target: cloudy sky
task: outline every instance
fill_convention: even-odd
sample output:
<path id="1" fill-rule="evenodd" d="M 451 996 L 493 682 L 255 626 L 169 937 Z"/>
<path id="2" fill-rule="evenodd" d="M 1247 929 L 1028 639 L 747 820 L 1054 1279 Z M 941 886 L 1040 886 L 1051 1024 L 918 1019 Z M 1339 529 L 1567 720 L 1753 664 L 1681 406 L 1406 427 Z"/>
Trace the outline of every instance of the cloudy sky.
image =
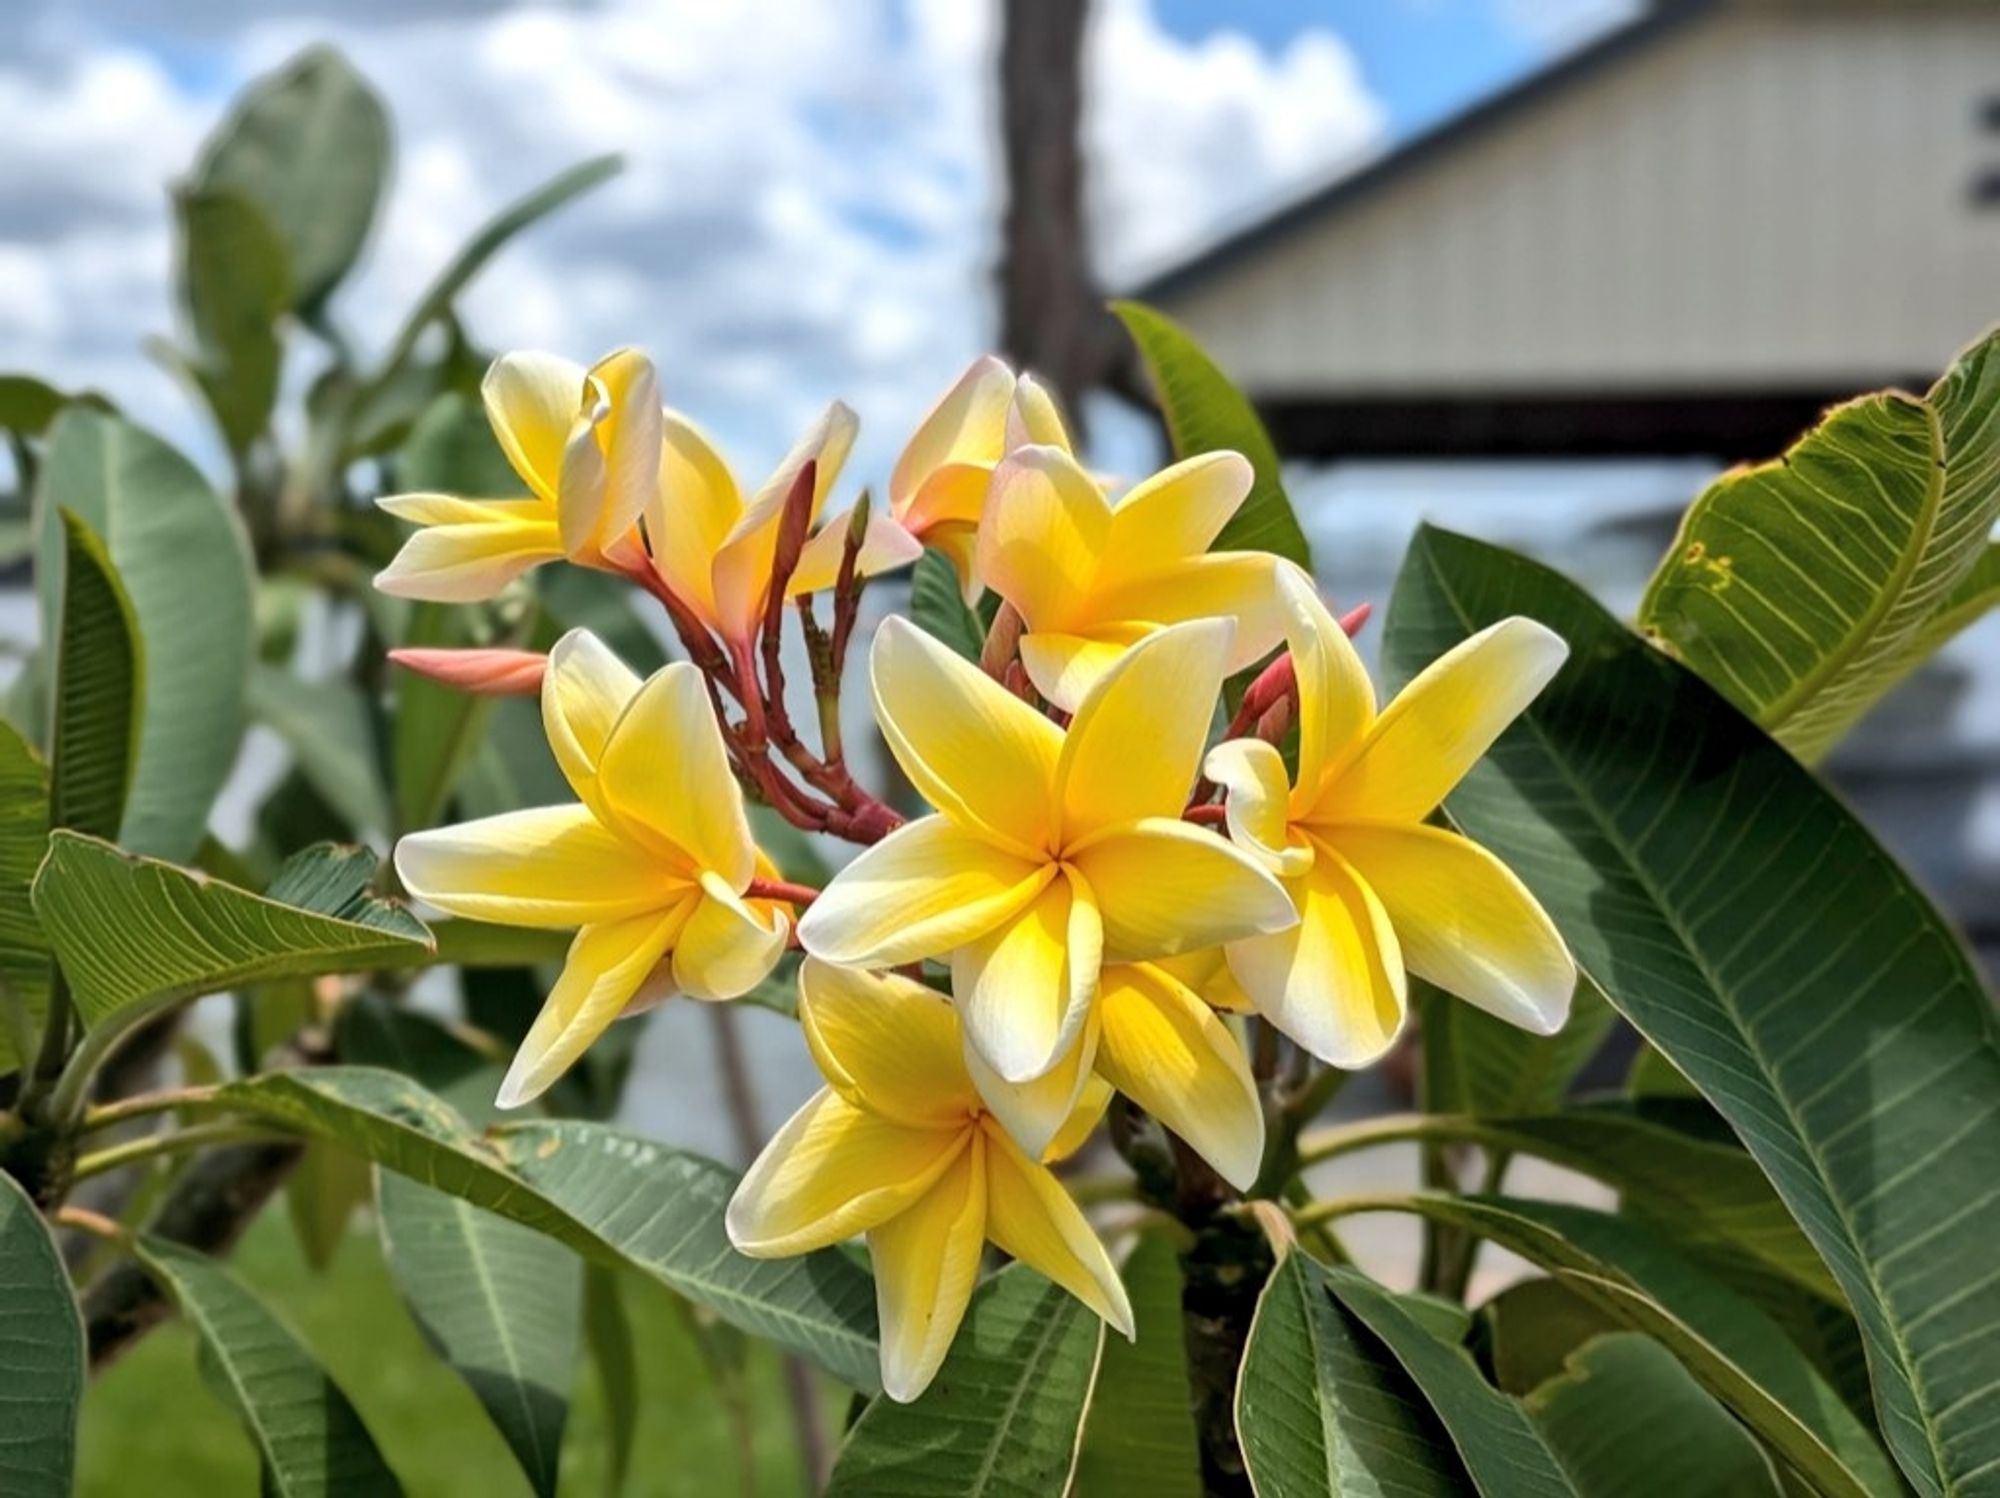
<path id="1" fill-rule="evenodd" d="M 522 240 L 491 268 L 465 305 L 476 333 L 490 347 L 549 347 L 584 358 L 637 342 L 660 361 L 670 400 L 710 422 L 746 467 L 761 467 L 830 395 L 855 403 L 869 427 L 863 462 L 883 465 L 915 416 L 987 338 L 996 193 L 990 66 L 994 6 L 981 0 L 611 0 L 561 6 L 471 0 L 14 0 L 0 58 L 0 346 L 0 367 L 106 390 L 138 415 L 212 456 L 181 393 L 137 352 L 140 336 L 168 328 L 166 186 L 185 166 L 237 87 L 313 40 L 333 39 L 389 101 L 399 131 L 394 189 L 362 275 L 335 307 L 363 348 L 378 346 L 438 265 L 494 209 L 576 160 L 611 149 L 628 156 L 625 175 Z M 1087 132 L 1102 253 L 1114 285 L 1467 104 L 1631 10 L 1631 0 L 1098 0 Z"/>

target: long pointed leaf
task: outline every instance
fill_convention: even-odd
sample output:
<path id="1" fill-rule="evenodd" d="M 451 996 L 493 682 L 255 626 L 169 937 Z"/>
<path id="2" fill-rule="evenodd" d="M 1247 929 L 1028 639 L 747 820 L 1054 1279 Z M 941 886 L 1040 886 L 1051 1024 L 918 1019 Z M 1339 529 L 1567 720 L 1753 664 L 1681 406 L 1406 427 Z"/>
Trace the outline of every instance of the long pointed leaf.
<path id="1" fill-rule="evenodd" d="M 927 1392 L 909 1405 L 878 1398 L 857 1421 L 836 1461 L 825 1498 L 1045 1498 L 1068 1490 L 1105 1332 L 1097 1318 L 1070 1295 L 1017 1263 L 980 1287 L 941 1370 Z"/>
<path id="2" fill-rule="evenodd" d="M 1295 1250 L 1274 1270 L 1261 1295 L 1246 1347 L 1238 1389 L 1237 1428 L 1247 1468 L 1259 1498 L 1344 1498 L 1351 1493 L 1373 1493 L 1382 1498 L 1446 1498 L 1464 1492 L 1464 1472 L 1447 1435 L 1421 1393 L 1373 1335 L 1331 1295 L 1323 1268 Z"/>
<path id="3" fill-rule="evenodd" d="M 474 1392 L 515 1455 L 536 1494 L 554 1495 L 581 1319 L 581 1267 L 574 1254 L 554 1240 L 402 1176 L 377 1171 L 379 1230 L 386 1258 L 405 1299 L 428 1340 Z"/>
<path id="4" fill-rule="evenodd" d="M 1845 1292 L 1867 1340 L 1881 1423 L 1894 1456 L 1922 1493 L 1941 1494 L 2000 1477 L 2000 1275 L 1992 1270 L 2000 1217 L 2000 1064 L 1990 1004 L 1957 937 L 1864 828 L 1794 760 L 1697 677 L 1632 636 L 1579 589 L 1545 568 L 1479 543 L 1428 529 L 1419 533 L 1392 602 L 1387 657 L 1403 676 L 1495 620 L 1517 612 L 1540 620 L 1569 639 L 1571 663 L 1446 803 L 1450 816 L 1515 869 L 1551 913 L 1584 968 L 1619 1008 L 1715 1104 L 1759 1162 Z"/>
<path id="5" fill-rule="evenodd" d="M 373 1498 L 403 1491 L 349 1401 L 308 1350 L 222 1265 L 188 1248 L 162 1240 L 141 1238 L 133 1245 L 141 1262 L 171 1295 L 202 1338 L 219 1385 L 246 1424 L 262 1458 L 268 1488 L 283 1498 Z"/>
<path id="6" fill-rule="evenodd" d="M 50 817 L 53 825 L 105 836 L 114 834 L 126 809 L 136 757 L 144 691 L 143 649 L 136 618 L 122 582 L 99 537 L 82 517 L 63 511 L 57 623 L 57 657 L 51 739 Z"/>
<path id="7" fill-rule="evenodd" d="M 266 1075 L 229 1084 L 217 1097 L 222 1105 L 277 1121 L 349 1148 L 382 1166 L 550 1236 L 598 1263 L 644 1272 L 738 1327 L 800 1352 L 852 1386 L 872 1392 L 880 1386 L 873 1281 L 855 1261 L 834 1249 L 784 1261 L 752 1261 L 733 1252 L 722 1221 L 736 1178 L 718 1164 L 601 1125 L 574 1121 L 513 1124 L 482 1140 L 449 1105 L 406 1078 L 372 1068 L 342 1066 Z"/>
<path id="8" fill-rule="evenodd" d="M 1487 1383 L 1463 1348 L 1442 1340 L 1405 1309 L 1399 1298 L 1356 1270 L 1337 1268 L 1325 1271 L 1331 1293 L 1387 1347 L 1426 1398 L 1452 1440 L 1482 1498 L 1576 1498 L 1577 1492 L 1521 1405 Z"/>
<path id="9" fill-rule="evenodd" d="M 85 1358 L 82 1324 L 62 1258 L 39 1212 L 13 1179 L 0 1172 L 0 1348 L 4 1348 L 5 1387 L 0 1396 L 0 1491 L 23 1498 L 67 1498 L 72 1491 L 78 1416 L 83 1397 Z"/>
<path id="10" fill-rule="evenodd" d="M 329 914 L 243 890 L 157 860 L 135 857 L 99 840 L 57 831 L 33 890 L 34 909 L 70 983 L 80 1013 L 88 1026 L 141 1006 L 150 1009 L 253 981 L 363 970 L 430 950 L 429 934 L 405 911 L 380 904 Z"/>

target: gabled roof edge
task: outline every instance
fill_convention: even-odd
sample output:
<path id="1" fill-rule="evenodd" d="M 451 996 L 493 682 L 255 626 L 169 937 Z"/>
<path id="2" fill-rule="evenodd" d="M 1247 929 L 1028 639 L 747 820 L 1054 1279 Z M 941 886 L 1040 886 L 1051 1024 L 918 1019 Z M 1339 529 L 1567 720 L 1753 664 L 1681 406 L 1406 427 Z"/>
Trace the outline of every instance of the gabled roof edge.
<path id="1" fill-rule="evenodd" d="M 1720 8 L 1720 0 L 1657 0 L 1646 14 L 1569 53 L 1547 67 L 1420 132 L 1387 154 L 1285 205 L 1243 229 L 1226 236 L 1120 294 L 1143 301 L 1158 301 L 1189 289 L 1350 202 L 1400 178 L 1569 88 L 1635 56 L 1680 27 Z"/>

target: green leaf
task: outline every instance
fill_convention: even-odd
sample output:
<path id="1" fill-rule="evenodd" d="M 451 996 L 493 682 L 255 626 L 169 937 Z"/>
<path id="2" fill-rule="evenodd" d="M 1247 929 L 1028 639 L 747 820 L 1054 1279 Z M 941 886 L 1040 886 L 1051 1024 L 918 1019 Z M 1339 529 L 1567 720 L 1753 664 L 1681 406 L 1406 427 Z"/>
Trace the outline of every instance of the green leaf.
<path id="1" fill-rule="evenodd" d="M 1623 1322 L 1563 1281 L 1545 1276 L 1518 1281 L 1483 1303 L 1476 1314 L 1475 1343 L 1492 1371 L 1495 1384 L 1508 1394 L 1525 1395 L 1560 1372 L 1569 1353 L 1604 1333 L 1622 1330 Z"/>
<path id="2" fill-rule="evenodd" d="M 69 1498 L 76 1455 L 77 1423 L 84 1392 L 85 1358 L 83 1327 L 60 1252 L 33 1203 L 11 1177 L 0 1172 L 0 1346 L 6 1349 L 6 1396 L 0 1399 L 0 1489 L 15 1498 Z"/>
<path id="3" fill-rule="evenodd" d="M 1038 1498 L 1068 1491 L 1104 1336 L 1103 1324 L 1075 1298 L 1017 1263 L 980 1286 L 950 1351 L 929 1390 L 909 1405 L 877 1398 L 858 1419 L 838 1455 L 825 1498 Z"/>
<path id="4" fill-rule="evenodd" d="M 481 402 L 461 392 L 448 392 L 430 402 L 415 422 L 396 456 L 396 476 L 400 486 L 410 489 L 473 495 L 485 498 L 527 497 L 527 488 L 498 443 Z"/>
<path id="5" fill-rule="evenodd" d="M 1427 1400 L 1449 1436 L 1482 1498 L 1571 1498 L 1576 1492 L 1522 1406 L 1487 1383 L 1463 1348 L 1440 1339 L 1406 1309 L 1399 1298 L 1356 1270 L 1337 1268 L 1325 1270 L 1327 1285 L 1340 1303 L 1386 1347 Z"/>
<path id="6" fill-rule="evenodd" d="M 1386 1498 L 1456 1495 L 1464 1490 L 1464 1472 L 1433 1412 L 1398 1364 L 1353 1314 L 1331 1297 L 1324 1269 L 1296 1250 L 1286 1256 L 1265 1284 L 1251 1328 L 1238 1385 L 1236 1423 L 1248 1472 L 1260 1498 L 1344 1498 L 1351 1493 L 1374 1493 Z"/>
<path id="7" fill-rule="evenodd" d="M 103 411 L 112 411 L 112 407 L 102 396 L 92 393 L 70 395 L 35 377 L 21 374 L 0 374 L 0 429 L 25 437 L 41 437 L 64 407 L 73 401 L 81 402 Z"/>
<path id="8" fill-rule="evenodd" d="M 90 524 L 67 510 L 60 513 L 63 537 L 57 598 L 57 660 L 51 734 L 50 817 L 52 825 L 108 835 L 117 830 L 129 799 L 144 693 L 143 649 L 134 612 L 116 568 Z"/>
<path id="9" fill-rule="evenodd" d="M 367 1166 L 350 1154 L 319 1142 L 306 1147 L 285 1182 L 285 1202 L 288 1216 L 303 1257 L 315 1273 L 327 1272 L 345 1239 L 355 1211 L 371 1197 Z"/>
<path id="10" fill-rule="evenodd" d="M 401 908 L 345 897 L 331 914 L 285 902 L 282 896 L 258 895 L 173 865 L 128 854 L 100 840 L 57 831 L 33 890 L 33 903 L 87 1027 L 125 1011 L 158 1009 L 179 1001 L 257 981 L 365 970 L 429 948 L 428 933 Z M 304 855 L 314 860 L 292 877 L 308 880 L 323 861 L 352 857 L 318 849 Z"/>
<path id="11" fill-rule="evenodd" d="M 1216 550 L 1263 550 L 1283 556 L 1311 570 L 1310 548 L 1282 482 L 1279 456 L 1252 405 L 1216 366 L 1187 331 L 1151 307 L 1130 301 L 1111 304 L 1144 360 L 1152 380 L 1177 458 L 1224 449 L 1239 452 L 1253 464 L 1256 479 L 1247 498 L 1213 543 Z"/>
<path id="12" fill-rule="evenodd" d="M 1979 555 L 1978 559 L 1940 603 L 1906 650 L 1907 660 L 1899 663 L 1896 673 L 1899 677 L 1913 670 L 1963 630 L 2000 606 L 2000 543 L 1989 543 Z"/>
<path id="13" fill-rule="evenodd" d="M 405 321 L 380 372 L 358 397 L 362 405 L 397 378 L 428 326 L 449 316 L 456 297 L 510 239 L 565 204 L 616 175 L 624 163 L 619 155 L 605 155 L 574 166 L 502 211 L 485 225 L 433 281 Z"/>
<path id="14" fill-rule="evenodd" d="M 1780 1490 L 1771 1466 L 1754 1441 L 1657 1342 L 1636 1333 L 1618 1333 L 1591 1340 L 1571 1355 L 1564 1372 L 1541 1385 L 1526 1400 L 1527 1408 L 1581 1493 L 1597 1498 L 1775 1498 Z"/>
<path id="15" fill-rule="evenodd" d="M 1182 1276 L 1174 1243 L 1165 1233 L 1144 1233 L 1124 1264 L 1122 1275 L 1134 1313 L 1136 1340 L 1107 1336 L 1071 1491 L 1072 1498 L 1116 1498 L 1137 1493 L 1149 1498 L 1201 1498 L 1201 1459 L 1192 1414 L 1192 1396 L 1182 1329 Z"/>
<path id="16" fill-rule="evenodd" d="M 285 1498 L 351 1498 L 400 1494 L 400 1487 L 352 1405 L 307 1349 L 225 1267 L 190 1249 L 159 1239 L 139 1238 L 133 1248 L 144 1267 L 176 1301 L 211 1357 L 215 1381 L 245 1422 L 263 1460 L 267 1489 Z"/>
<path id="17" fill-rule="evenodd" d="M 583 1317 L 587 1348 L 601 1387 L 607 1451 L 605 1491 L 614 1496 L 624 1493 L 639 1427 L 640 1375 L 636 1348 L 617 1274 L 599 1264 L 587 1264 L 583 1275 Z"/>
<path id="18" fill-rule="evenodd" d="M 295 306 L 310 319 L 357 258 L 375 218 L 387 174 L 391 147 L 389 118 L 373 91 L 334 48 L 314 45 L 276 71 L 253 82 L 204 147 L 193 176 L 197 187 L 234 189 L 257 204 L 288 254 Z"/>
<path id="19" fill-rule="evenodd" d="M 31 1039 L 47 1009 L 52 976 L 49 945 L 31 911 L 29 890 L 47 847 L 50 812 L 48 772 L 30 744 L 12 728 L 0 723 L 0 1004 L 31 1021 L 23 1038 Z M 19 1067 L 28 1058 L 16 1055 L 15 1023 L 0 1024 L 0 1076 Z"/>
<path id="20" fill-rule="evenodd" d="M 408 1306 L 433 1347 L 468 1384 L 509 1445 L 535 1492 L 548 1498 L 555 1493 L 569 1382 L 578 1347 L 581 1312 L 581 1269 L 575 1255 L 554 1240 L 409 1179 L 377 1171 L 379 1229 L 386 1259 Z"/>
<path id="21" fill-rule="evenodd" d="M 1850 1495 L 1895 1493 L 1899 1488 L 1892 1469 L 1871 1435 L 1812 1363 L 1759 1308 L 1668 1248 L 1648 1229 L 1587 1208 L 1515 1198 L 1423 1195 L 1395 1199 L 1392 1205 L 1480 1236 L 1529 1260 L 1630 1327 L 1653 1336 L 1676 1355 L 1694 1377 L 1820 1493 Z"/>
<path id="22" fill-rule="evenodd" d="M 252 651 L 251 568 L 241 525 L 197 471 L 177 452 L 140 428 L 84 406 L 72 406 L 56 419 L 40 480 L 42 562 L 49 564 L 62 544 L 54 515 L 70 509 L 97 532 L 128 593 L 143 643 L 144 711 L 133 780 L 118 841 L 132 851 L 177 861 L 191 857 L 201 841 L 214 798 L 234 765 L 243 727 L 245 690 Z M 43 592 L 44 638 L 54 638 L 55 598 Z"/>
<path id="23" fill-rule="evenodd" d="M 407 1079 L 368 1067 L 323 1067 L 301 1072 L 269 1074 L 233 1083 L 219 1095 L 221 1103 L 339 1143 L 381 1165 L 550 1236 L 598 1263 L 640 1270 L 742 1329 L 802 1353 L 844 1381 L 871 1392 L 879 1386 L 873 1286 L 867 1272 L 834 1249 L 786 1261 L 755 1261 L 740 1256 L 729 1246 L 722 1218 L 736 1178 L 716 1164 L 601 1125 L 573 1121 L 512 1124 L 481 1140 L 447 1104 Z"/>
<path id="24" fill-rule="evenodd" d="M 1424 983 L 1420 990 L 1424 1101 L 1425 1111 L 1498 1117 L 1546 1112 L 1561 1106 L 1578 1074 L 1602 1045 L 1617 1017 L 1589 981 L 1579 981 L 1566 1025 L 1554 1036 L 1536 1036 Z"/>
<path id="25" fill-rule="evenodd" d="M 576 567 L 546 567 L 533 572 L 536 591 L 546 617 L 547 636 L 533 640 L 534 648 L 543 648 L 569 629 L 587 628 L 604 640 L 627 666 L 644 679 L 670 659 L 659 639 L 647 626 L 634 605 L 635 592 L 626 580 L 595 570 Z"/>
<path id="26" fill-rule="evenodd" d="M 258 204 L 247 193 L 226 187 L 184 187 L 174 194 L 180 234 L 180 291 L 195 350 L 188 363 L 232 453 L 239 459 L 267 428 L 278 392 L 283 357 L 277 323 L 294 300 L 286 247 Z"/>
<path id="27" fill-rule="evenodd" d="M 250 715 L 279 735 L 306 780 L 357 835 L 388 833 L 390 826 L 387 802 L 378 771 L 367 701 L 359 689 L 344 677 L 308 682 L 283 669 L 259 663 L 252 666 L 247 699 Z"/>
<path id="28" fill-rule="evenodd" d="M 967 660 L 977 662 L 983 650 L 986 631 L 976 611 L 964 601 L 955 567 L 943 552 L 927 547 L 913 568 L 911 587 L 911 616 L 921 628 Z"/>
<path id="29" fill-rule="evenodd" d="M 1404 676 L 1497 618 L 1522 612 L 1568 638 L 1571 663 L 1446 803 L 1456 824 L 1507 862 L 1548 909 L 1582 966 L 1638 1029 L 1702 1090 L 1755 1156 L 1845 1292 L 1867 1340 L 1883 1431 L 1910 1480 L 1926 1495 L 1963 1487 L 1968 1474 L 2000 1470 L 2000 1278 L 1990 1273 L 2000 1214 L 1992 1163 L 2000 1159 L 2000 1065 L 1989 1002 L 1956 936 L 1865 829 L 1803 768 L 1699 679 L 1627 633 L 1581 591 L 1546 569 L 1481 544 L 1430 530 L 1420 531 L 1392 603 L 1387 656 Z"/>
<path id="30" fill-rule="evenodd" d="M 1965 603 L 1957 591 L 1985 552 L 2000 508 L 2000 334 L 1970 348 L 1922 402 L 1891 391 L 1839 406 L 1778 461 L 1726 474 L 1694 502 L 1640 609 L 1641 627 L 1809 761 L 1822 755 L 1888 688 L 1921 661 L 1934 615 Z"/>

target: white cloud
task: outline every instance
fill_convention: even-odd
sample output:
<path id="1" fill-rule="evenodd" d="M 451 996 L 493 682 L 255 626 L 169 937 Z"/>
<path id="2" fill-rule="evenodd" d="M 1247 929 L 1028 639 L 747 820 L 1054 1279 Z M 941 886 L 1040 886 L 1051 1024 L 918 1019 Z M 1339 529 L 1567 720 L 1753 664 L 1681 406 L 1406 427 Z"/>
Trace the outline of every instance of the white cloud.
<path id="1" fill-rule="evenodd" d="M 202 35 L 234 79 L 274 66 L 306 41 L 330 36 L 376 84 L 397 116 L 397 186 L 365 271 L 338 305 L 364 347 L 378 347 L 440 264 L 496 208 L 579 158 L 612 149 L 627 155 L 626 174 L 512 246 L 483 276 L 465 305 L 476 334 L 493 346 L 552 346 L 584 358 L 632 341 L 659 359 L 670 398 L 708 421 L 747 469 L 770 462 L 826 399 L 839 394 L 865 413 L 865 475 L 878 478 L 913 419 L 989 336 L 997 163 L 990 63 L 994 8 L 964 0 L 880 0 L 876 5 L 826 6 L 766 0 L 720 6 L 609 0 L 589 8 L 409 10 L 402 19 L 332 9 L 324 21 L 292 13 Z M 132 387 L 129 403 L 186 439 L 194 421 L 157 374 L 141 373 L 135 342 L 168 322 L 164 181 L 183 169 L 221 101 L 195 97 L 153 58 L 100 39 L 53 75 L 0 61 L 0 113 L 32 126 L 0 163 L 10 209 L 0 223 L 0 267 L 15 270 L 0 298 L 0 365 Z M 1186 42 L 1163 31 L 1145 0 L 1104 0 L 1092 46 L 1088 142 L 1106 266 L 1123 268 L 1191 244 L 1212 224 L 1278 192 L 1379 131 L 1381 118 L 1344 46 L 1326 34 L 1303 35 L 1274 57 L 1233 35 Z M 96 11 L 64 6 L 63 35 L 74 48 Z"/>

